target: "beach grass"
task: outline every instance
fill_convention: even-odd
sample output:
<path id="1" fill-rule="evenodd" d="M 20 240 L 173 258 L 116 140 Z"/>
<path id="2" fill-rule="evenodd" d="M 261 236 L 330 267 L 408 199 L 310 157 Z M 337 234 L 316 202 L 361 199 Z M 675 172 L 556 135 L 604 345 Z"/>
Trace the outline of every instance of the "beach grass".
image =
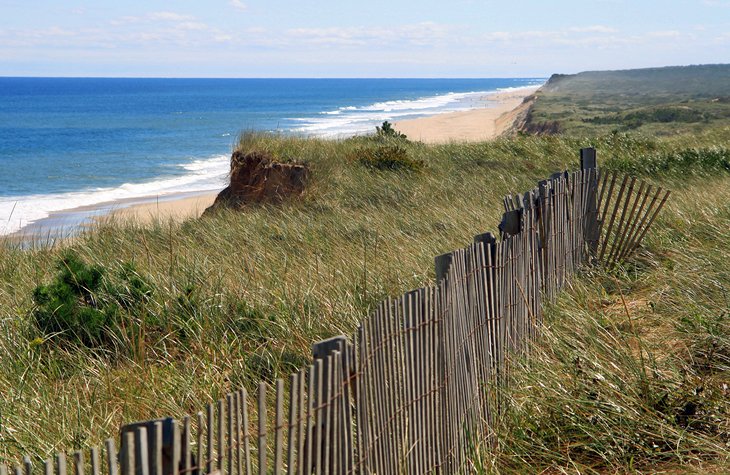
<path id="1" fill-rule="evenodd" d="M 528 128 L 535 130 L 557 130 L 572 136 L 592 137 L 617 132 L 630 132 L 653 136 L 701 135 L 709 131 L 730 126 L 730 64 L 653 68 L 617 71 L 592 71 L 571 75 L 554 75 L 538 93 L 528 118 Z"/>
<path id="2" fill-rule="evenodd" d="M 232 389 L 284 376 L 310 361 L 310 343 L 339 333 L 350 334 L 381 299 L 433 282 L 433 257 L 467 244 L 475 234 L 497 230 L 503 194 L 527 189 L 554 171 L 576 167 L 579 148 L 594 145 L 606 167 L 632 171 L 649 180 L 676 189 L 676 195 L 657 223 L 638 262 L 616 274 L 585 274 L 549 313 L 543 341 L 533 350 L 535 357 L 520 363 L 507 397 L 513 402 L 498 426 L 499 450 L 482 450 L 476 458 L 488 471 L 517 472 L 526 467 L 588 467 L 596 470 L 676 464 L 727 457 L 726 433 L 716 421 L 689 431 L 673 416 L 694 381 L 706 385 L 714 405 L 718 381 L 728 381 L 728 367 L 712 359 L 713 371 L 695 363 L 698 348 L 708 339 L 702 318 L 719 318 L 729 303 L 721 298 L 730 281 L 722 262 L 728 251 L 730 176 L 710 149 L 724 157 L 730 147 L 728 128 L 716 128 L 703 134 L 659 139 L 618 133 L 591 139 L 522 136 L 481 143 L 433 145 L 368 137 L 331 140 L 244 133 L 237 148 L 269 152 L 280 160 L 304 162 L 311 168 L 311 180 L 303 196 L 280 205 L 253 206 L 242 212 L 226 211 L 181 223 L 161 220 L 145 226 L 110 218 L 68 243 L 25 249 L 9 242 L 0 247 L 0 451 L 0 461 L 16 461 L 26 452 L 42 460 L 56 451 L 78 449 L 115 435 L 121 423 L 194 413 Z M 34 289 L 53 281 L 62 252 L 71 248 L 84 263 L 101 268 L 119 296 L 133 293 L 121 274 L 130 265 L 151 290 L 144 304 L 119 313 L 116 326 L 100 344 L 84 345 L 68 334 L 43 334 L 35 322 Z M 422 167 L 394 169 L 368 166 L 357 158 L 366 150 L 398 146 Z M 626 433 L 640 427 L 639 436 L 660 432 L 677 450 L 646 448 Z M 597 372 L 608 381 L 600 405 L 583 393 Z M 647 409 L 646 383 L 652 393 L 671 388 L 666 410 Z M 629 313 L 615 302 L 620 294 L 627 300 Z M 575 371 L 575 357 L 584 362 L 584 374 Z M 572 413 L 560 411 L 572 399 Z M 642 167 L 649 159 L 662 167 Z M 695 327 L 680 324 L 699 319 Z"/>

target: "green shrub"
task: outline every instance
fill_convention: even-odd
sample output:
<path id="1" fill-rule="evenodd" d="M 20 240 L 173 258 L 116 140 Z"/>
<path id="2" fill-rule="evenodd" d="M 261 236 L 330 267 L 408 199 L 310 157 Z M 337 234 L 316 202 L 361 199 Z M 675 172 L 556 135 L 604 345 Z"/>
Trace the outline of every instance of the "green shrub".
<path id="1" fill-rule="evenodd" d="M 384 121 L 381 126 L 376 126 L 376 136 L 386 138 L 407 139 L 406 135 L 395 130 L 392 126 L 388 121 Z"/>
<path id="2" fill-rule="evenodd" d="M 423 169 L 424 165 L 423 161 L 411 158 L 405 148 L 397 145 L 382 145 L 377 147 L 364 147 L 356 149 L 353 155 L 358 162 L 370 169 L 383 170 L 399 170 L 415 172 Z"/>
<path id="3" fill-rule="evenodd" d="M 50 284 L 37 286 L 33 293 L 33 299 L 36 306 L 33 315 L 36 325 L 45 337 L 52 337 L 66 341 L 80 343 L 89 347 L 97 347 L 111 342 L 123 312 L 138 310 L 148 299 L 152 292 L 151 287 L 136 273 L 133 264 L 123 262 L 116 283 L 110 280 L 101 266 L 86 264 L 74 251 L 66 251 L 60 256 L 56 266 L 58 273 Z"/>

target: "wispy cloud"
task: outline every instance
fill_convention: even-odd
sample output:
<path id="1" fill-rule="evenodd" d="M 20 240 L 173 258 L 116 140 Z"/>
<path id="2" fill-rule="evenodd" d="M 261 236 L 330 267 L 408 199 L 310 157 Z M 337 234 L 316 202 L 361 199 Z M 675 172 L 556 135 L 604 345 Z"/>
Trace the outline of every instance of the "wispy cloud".
<path id="1" fill-rule="evenodd" d="M 240 0 L 229 0 L 229 3 L 231 7 L 240 11 L 244 11 L 248 10 L 248 5 L 243 2 Z"/>
<path id="2" fill-rule="evenodd" d="M 180 22 L 195 21 L 195 16 L 183 14 L 169 11 L 159 11 L 155 12 L 151 12 L 140 16 L 123 16 L 110 22 L 114 25 L 159 22 Z"/>
<path id="3" fill-rule="evenodd" d="M 619 31 L 612 27 L 607 26 L 603 25 L 591 25 L 593 26 L 579 27 L 571 27 L 566 31 L 581 33 L 615 33 Z"/>
<path id="4" fill-rule="evenodd" d="M 458 30 L 457 26 L 444 25 L 431 22 L 422 22 L 422 23 L 402 25 L 391 27 L 338 27 L 316 28 L 298 28 L 290 29 L 284 32 L 285 37 L 310 44 L 333 46 L 371 46 L 389 44 L 393 46 L 397 46 L 405 44 L 422 46 L 435 45 L 441 43 Z"/>

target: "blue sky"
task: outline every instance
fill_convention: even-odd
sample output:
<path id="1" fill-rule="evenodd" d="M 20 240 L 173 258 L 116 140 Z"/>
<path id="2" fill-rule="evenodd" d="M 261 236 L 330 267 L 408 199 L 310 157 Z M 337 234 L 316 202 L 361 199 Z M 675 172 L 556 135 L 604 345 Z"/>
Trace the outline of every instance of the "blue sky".
<path id="1" fill-rule="evenodd" d="M 0 0 L 0 76 L 246 77 L 530 77 L 587 70 L 730 62 L 730 0 L 686 0 L 648 1 L 614 0 L 522 1 L 422 0 L 418 1 L 278 0 L 172 0 L 83 1 L 79 0 Z"/>

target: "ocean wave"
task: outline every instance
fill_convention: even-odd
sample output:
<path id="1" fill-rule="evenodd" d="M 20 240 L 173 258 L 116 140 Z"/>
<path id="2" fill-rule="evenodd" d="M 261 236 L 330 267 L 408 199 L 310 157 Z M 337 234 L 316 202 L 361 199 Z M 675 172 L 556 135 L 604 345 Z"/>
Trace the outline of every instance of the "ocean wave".
<path id="1" fill-rule="evenodd" d="M 121 200 L 160 196 L 183 192 L 198 192 L 218 190 L 225 186 L 229 165 L 229 156 L 222 155 L 180 164 L 179 167 L 185 174 L 173 177 L 159 179 L 141 183 L 126 183 L 116 187 L 91 189 L 82 191 L 52 194 L 41 194 L 11 197 L 0 197 L 0 235 L 12 234 L 28 225 L 48 217 L 53 213 L 85 207 L 92 207 Z M 94 214 L 91 209 L 89 214 Z"/>
<path id="2" fill-rule="evenodd" d="M 463 92 L 453 92 L 437 95 L 405 100 L 395 100 L 379 102 L 364 106 L 344 106 L 334 110 L 324 111 L 315 117 L 290 118 L 292 132 L 323 137 L 342 137 L 370 132 L 378 125 L 384 121 L 393 121 L 467 110 L 487 105 L 482 99 L 485 95 L 501 91 L 501 89 L 477 91 Z"/>

